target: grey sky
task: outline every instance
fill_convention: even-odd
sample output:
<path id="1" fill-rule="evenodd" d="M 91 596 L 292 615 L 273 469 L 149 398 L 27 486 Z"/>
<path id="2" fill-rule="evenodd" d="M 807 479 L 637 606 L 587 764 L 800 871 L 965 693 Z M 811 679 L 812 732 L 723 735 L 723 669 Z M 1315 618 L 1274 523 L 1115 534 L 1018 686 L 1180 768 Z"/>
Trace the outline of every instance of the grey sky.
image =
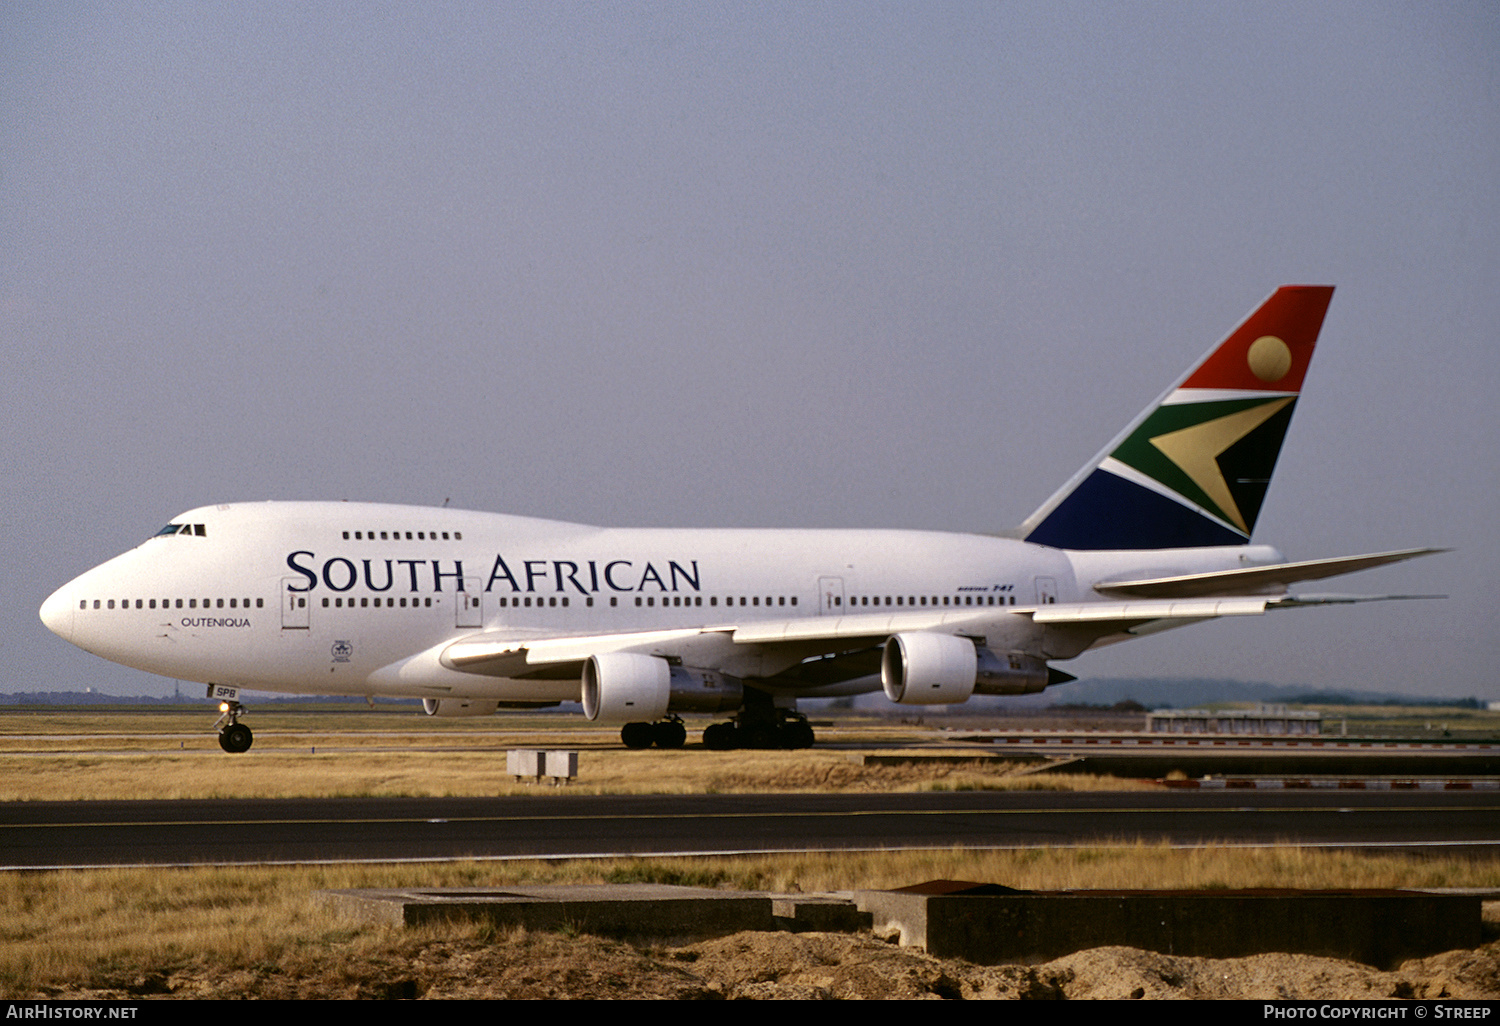
<path id="1" fill-rule="evenodd" d="M 3 423 L 3 691 L 74 688 L 165 694 L 171 683 L 104 663 L 47 634 L 35 612 L 49 591 L 197 504 L 272 498 L 340 498 L 458 506 L 621 525 L 1010 528 L 1279 283 L 1339 286 L 1256 536 L 1297 560 L 1430 543 L 1459 552 L 1339 581 L 1323 590 L 1445 592 L 1450 600 L 1301 612 L 1203 625 L 1073 661 L 1074 674 L 1200 675 L 1500 698 L 1497 652 L 1500 352 L 1500 9 L 1492 4 L 546 4 L 9 4 L 0 10 L 0 326 L 7 361 Z"/>

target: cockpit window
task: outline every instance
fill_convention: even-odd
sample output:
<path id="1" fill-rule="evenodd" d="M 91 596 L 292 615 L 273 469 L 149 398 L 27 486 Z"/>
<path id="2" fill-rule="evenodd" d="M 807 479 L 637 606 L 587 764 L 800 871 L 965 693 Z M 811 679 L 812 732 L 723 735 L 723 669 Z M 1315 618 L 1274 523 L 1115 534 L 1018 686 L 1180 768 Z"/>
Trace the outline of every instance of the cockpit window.
<path id="1" fill-rule="evenodd" d="M 160 537 L 180 534 L 201 537 L 206 537 L 206 524 L 180 524 L 170 523 L 156 533 L 155 537 Z"/>

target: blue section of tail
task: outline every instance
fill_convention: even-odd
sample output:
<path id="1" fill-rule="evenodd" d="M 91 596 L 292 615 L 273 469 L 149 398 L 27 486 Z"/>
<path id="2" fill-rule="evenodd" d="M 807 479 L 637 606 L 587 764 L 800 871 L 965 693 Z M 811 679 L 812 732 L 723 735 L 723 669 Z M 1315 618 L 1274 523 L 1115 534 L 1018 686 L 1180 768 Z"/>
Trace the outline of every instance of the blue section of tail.
<path id="1" fill-rule="evenodd" d="M 1210 519 L 1199 512 L 1147 488 L 1100 469 L 1093 470 L 1024 540 L 1060 548 L 1091 550 L 1113 550 L 1245 545 L 1247 537 Z"/>

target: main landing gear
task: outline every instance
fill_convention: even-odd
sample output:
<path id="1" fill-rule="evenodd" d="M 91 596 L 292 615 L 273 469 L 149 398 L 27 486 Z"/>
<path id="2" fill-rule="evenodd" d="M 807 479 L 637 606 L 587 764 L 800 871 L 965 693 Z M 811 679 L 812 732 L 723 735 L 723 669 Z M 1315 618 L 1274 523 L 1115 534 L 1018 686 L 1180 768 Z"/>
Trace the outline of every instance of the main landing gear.
<path id="1" fill-rule="evenodd" d="M 682 748 L 686 740 L 686 729 L 681 719 L 674 718 L 653 723 L 640 722 L 626 723 L 621 730 L 621 739 L 628 749 L 642 749 L 654 746 L 665 749 Z"/>
<path id="2" fill-rule="evenodd" d="M 812 747 L 815 742 L 814 731 L 804 716 L 798 714 L 775 723 L 750 723 L 736 722 L 712 724 L 703 731 L 703 744 L 708 748 L 716 750 L 747 749 L 798 749 Z"/>
<path id="3" fill-rule="evenodd" d="M 771 694 L 746 687 L 742 707 L 733 722 L 713 724 L 703 731 L 704 747 L 717 750 L 746 749 L 798 749 L 812 747 L 815 742 L 814 732 L 805 715 L 796 711 L 795 704 L 777 705 Z"/>
<path id="4" fill-rule="evenodd" d="M 248 751 L 253 744 L 253 733 L 247 725 L 239 722 L 239 716 L 245 712 L 244 706 L 233 697 L 225 697 L 220 705 L 221 715 L 214 727 L 220 727 L 218 739 L 221 748 L 227 753 L 238 754 Z"/>

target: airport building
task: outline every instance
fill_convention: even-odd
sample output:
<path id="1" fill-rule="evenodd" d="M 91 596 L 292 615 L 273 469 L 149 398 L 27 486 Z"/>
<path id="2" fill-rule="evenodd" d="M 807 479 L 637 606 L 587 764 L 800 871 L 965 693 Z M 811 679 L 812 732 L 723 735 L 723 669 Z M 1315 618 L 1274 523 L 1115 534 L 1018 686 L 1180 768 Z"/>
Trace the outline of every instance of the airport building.
<path id="1" fill-rule="evenodd" d="M 1321 733 L 1322 714 L 1318 711 L 1300 710 L 1294 711 L 1283 705 L 1263 705 L 1249 710 L 1158 710 L 1147 713 L 1146 729 L 1148 733 L 1201 733 L 1275 735 L 1316 735 Z"/>

